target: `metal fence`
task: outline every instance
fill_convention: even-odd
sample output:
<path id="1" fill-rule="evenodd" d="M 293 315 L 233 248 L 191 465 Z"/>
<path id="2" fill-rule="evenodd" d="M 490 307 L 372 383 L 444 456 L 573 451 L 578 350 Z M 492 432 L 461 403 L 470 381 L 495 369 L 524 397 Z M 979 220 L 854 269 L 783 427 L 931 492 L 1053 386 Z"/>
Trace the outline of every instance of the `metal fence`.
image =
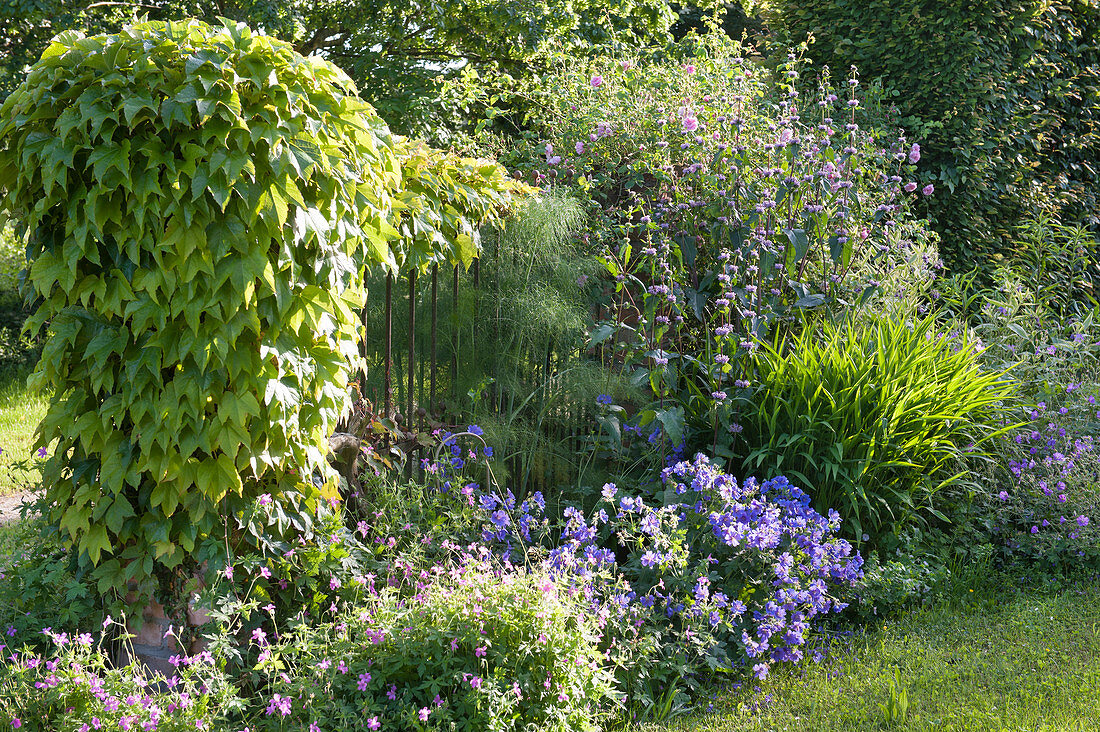
<path id="1" fill-rule="evenodd" d="M 546 490 L 573 480 L 577 456 L 583 452 L 589 409 L 582 398 L 575 398 L 555 374 L 584 356 L 575 348 L 567 348 L 550 337 L 540 338 L 538 333 L 527 333 L 504 366 L 477 350 L 501 346 L 502 302 L 494 274 L 500 260 L 491 257 L 475 260 L 470 269 L 436 265 L 423 275 L 414 270 L 386 277 L 370 289 L 362 320 L 366 333 L 362 354 L 367 367 L 360 380 L 360 391 L 377 416 L 393 419 L 409 431 L 423 432 L 438 424 L 461 426 L 487 415 L 506 423 L 523 438 L 510 434 L 508 448 L 498 457 L 504 468 L 498 471 L 507 486 L 520 496 L 532 490 Z M 410 472 L 417 460 L 409 460 Z"/>

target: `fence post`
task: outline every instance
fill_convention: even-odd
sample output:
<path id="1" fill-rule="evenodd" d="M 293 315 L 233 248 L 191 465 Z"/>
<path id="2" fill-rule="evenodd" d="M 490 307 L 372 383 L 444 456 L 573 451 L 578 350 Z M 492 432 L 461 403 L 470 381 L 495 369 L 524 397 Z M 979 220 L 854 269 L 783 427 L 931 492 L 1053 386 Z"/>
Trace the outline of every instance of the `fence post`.
<path id="1" fill-rule="evenodd" d="M 434 264 L 432 270 L 431 309 L 431 353 L 429 401 L 429 413 L 434 414 L 435 408 L 436 386 L 437 356 L 437 333 L 438 311 L 438 264 Z"/>
<path id="2" fill-rule="evenodd" d="M 457 377 L 458 363 L 458 345 L 459 331 L 457 315 L 459 292 L 459 265 L 455 264 L 453 272 L 453 294 L 451 311 L 452 321 L 452 333 L 451 344 L 452 348 L 451 371 L 451 402 L 450 407 L 453 412 L 458 398 L 458 381 Z"/>
<path id="3" fill-rule="evenodd" d="M 412 419 L 413 414 L 415 371 L 414 367 L 415 351 L 415 308 L 417 271 L 414 267 L 408 274 L 408 335 L 409 339 L 408 346 L 407 379 L 407 392 L 406 425 L 411 428 L 413 424 Z"/>
<path id="4" fill-rule="evenodd" d="M 392 295 L 393 273 L 387 273 L 385 295 L 384 324 L 384 382 L 383 386 L 384 402 L 383 417 L 388 419 L 391 415 L 393 397 L 391 373 L 392 363 Z"/>

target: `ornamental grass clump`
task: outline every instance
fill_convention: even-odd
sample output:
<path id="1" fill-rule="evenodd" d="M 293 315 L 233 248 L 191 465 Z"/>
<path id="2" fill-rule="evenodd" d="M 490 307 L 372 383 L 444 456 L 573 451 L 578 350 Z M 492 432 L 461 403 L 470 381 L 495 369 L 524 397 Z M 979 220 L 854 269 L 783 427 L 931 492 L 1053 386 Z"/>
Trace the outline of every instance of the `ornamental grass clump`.
<path id="1" fill-rule="evenodd" d="M 987 458 L 990 439 L 1006 431 L 1016 389 L 1004 373 L 983 370 L 979 354 L 966 335 L 956 338 L 939 331 L 934 317 L 911 323 L 895 315 L 864 318 L 852 317 L 804 329 L 797 335 L 764 344 L 754 358 L 755 378 L 753 399 L 742 415 L 743 463 L 747 470 L 794 476 L 808 490 L 817 509 L 835 508 L 843 518 L 850 537 L 876 542 L 910 522 L 930 520 L 949 521 L 953 503 L 964 489 L 979 493 L 984 487 L 968 483 L 974 461 Z"/>
<path id="2" fill-rule="evenodd" d="M 350 362 L 357 357 L 358 310 L 364 300 L 363 271 L 368 264 L 393 260 L 387 244 L 390 193 L 401 181 L 388 133 L 370 106 L 357 99 L 350 78 L 326 61 L 299 56 L 290 45 L 234 24 L 216 27 L 193 22 L 135 24 L 115 34 L 86 37 L 73 31 L 59 35 L 0 109 L 0 192 L 30 259 L 29 284 L 40 305 L 27 326 L 50 334 L 31 384 L 55 390 L 37 442 L 53 451 L 43 468 L 47 520 L 74 549 L 81 567 L 93 570 L 101 591 L 124 595 L 135 581 L 139 597 L 152 593 L 150 578 L 186 575 L 202 565 L 223 566 L 226 547 L 225 516 L 252 504 L 260 494 L 301 496 L 298 526 L 308 536 L 311 510 L 321 496 L 312 475 L 330 480 L 324 454 L 332 425 L 345 405 Z"/>

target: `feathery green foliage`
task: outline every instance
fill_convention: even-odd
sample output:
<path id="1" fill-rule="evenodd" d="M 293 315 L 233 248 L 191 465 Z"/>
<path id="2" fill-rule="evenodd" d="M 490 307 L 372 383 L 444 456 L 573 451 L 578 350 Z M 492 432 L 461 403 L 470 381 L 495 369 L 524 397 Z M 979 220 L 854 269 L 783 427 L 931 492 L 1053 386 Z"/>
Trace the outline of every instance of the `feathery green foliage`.
<path id="1" fill-rule="evenodd" d="M 602 393 L 628 393 L 638 397 L 638 390 L 598 363 L 582 357 L 586 347 L 589 318 L 589 288 L 595 285 L 599 265 L 578 246 L 576 236 L 584 217 L 577 201 L 559 188 L 531 197 L 503 223 L 486 231 L 477 282 L 471 273 L 460 277 L 458 298 L 455 302 L 450 273 L 440 275 L 437 330 L 438 357 L 436 406 L 444 402 L 446 419 L 477 421 L 502 460 L 498 465 L 499 477 L 514 488 L 535 483 L 542 487 L 571 482 L 581 466 L 573 433 L 584 424 L 580 415 Z M 369 282 L 372 295 L 367 304 L 368 377 L 365 394 L 378 405 L 382 398 L 384 299 L 373 295 L 385 289 L 379 274 Z M 408 401 L 406 356 L 408 349 L 406 282 L 393 286 L 393 382 L 396 403 L 402 412 Z M 419 370 L 430 350 L 431 315 L 430 288 L 421 278 L 415 301 L 417 372 L 414 376 L 414 405 L 427 408 L 429 369 Z M 448 364 L 455 363 L 453 380 Z"/>
<path id="2" fill-rule="evenodd" d="M 1014 387 L 1002 373 L 983 372 L 978 355 L 965 337 L 956 340 L 938 331 L 933 316 L 912 324 L 899 317 L 874 317 L 863 321 L 850 316 L 839 323 L 827 322 L 820 328 L 806 327 L 797 336 L 763 345 L 754 360 L 757 373 L 756 393 L 742 419 L 747 444 L 744 464 L 749 471 L 788 475 L 799 480 L 821 510 L 838 509 L 846 528 L 858 539 L 864 532 L 877 540 L 908 522 L 933 517 L 949 521 L 941 490 L 964 479 L 965 471 L 955 472 L 962 459 L 982 457 L 987 440 L 1003 431 Z"/>

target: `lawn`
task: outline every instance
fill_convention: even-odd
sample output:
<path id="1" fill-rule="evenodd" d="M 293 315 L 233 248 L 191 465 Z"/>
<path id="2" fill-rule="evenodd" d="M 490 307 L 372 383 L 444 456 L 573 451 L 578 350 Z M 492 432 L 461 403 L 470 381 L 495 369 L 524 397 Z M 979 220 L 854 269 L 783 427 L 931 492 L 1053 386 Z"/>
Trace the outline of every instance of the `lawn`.
<path id="1" fill-rule="evenodd" d="M 36 480 L 32 446 L 35 429 L 45 413 L 48 401 L 45 397 L 28 392 L 26 385 L 27 369 L 11 369 L 0 378 L 0 450 L 0 495 L 13 493 L 25 489 Z"/>
<path id="2" fill-rule="evenodd" d="M 26 387 L 26 380 L 38 356 L 38 345 L 20 333 L 27 312 L 18 293 L 17 281 L 19 271 L 26 265 L 21 248 L 7 229 L 0 229 L 0 452 L 0 495 L 6 495 L 23 489 L 34 482 L 36 475 L 33 467 L 32 448 L 34 431 L 45 413 L 48 399 L 29 393 Z"/>
<path id="3" fill-rule="evenodd" d="M 1100 655 L 1100 586 L 1095 584 L 1049 596 L 1024 595 L 1008 602 L 971 603 L 969 607 L 939 608 L 917 613 L 839 642 L 825 662 L 786 669 L 752 688 L 715 696 L 712 713 L 640 728 L 652 732 L 729 732 L 745 730 L 1052 730 L 1100 730 L 1096 712 L 1100 689 L 1100 671 L 1095 662 Z M 906 719 L 890 724 L 885 713 L 897 672 L 909 699 Z"/>

